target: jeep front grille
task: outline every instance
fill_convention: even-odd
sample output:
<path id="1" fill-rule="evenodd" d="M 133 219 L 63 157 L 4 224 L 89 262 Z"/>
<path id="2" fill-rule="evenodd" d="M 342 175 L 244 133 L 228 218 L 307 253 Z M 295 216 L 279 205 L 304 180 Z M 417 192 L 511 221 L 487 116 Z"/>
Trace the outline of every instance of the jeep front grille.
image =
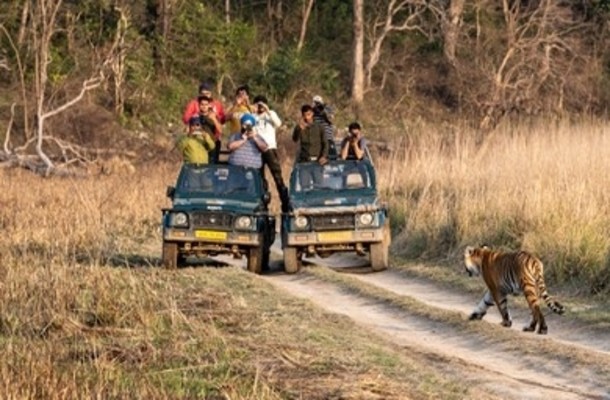
<path id="1" fill-rule="evenodd" d="M 195 228 L 213 228 L 217 229 L 221 228 L 232 229 L 232 215 L 223 213 L 197 212 L 192 214 L 192 223 Z"/>
<path id="2" fill-rule="evenodd" d="M 328 230 L 347 229 L 355 229 L 355 216 L 352 214 L 336 214 L 334 215 L 317 215 L 312 217 L 312 226 L 313 230 L 320 231 Z"/>

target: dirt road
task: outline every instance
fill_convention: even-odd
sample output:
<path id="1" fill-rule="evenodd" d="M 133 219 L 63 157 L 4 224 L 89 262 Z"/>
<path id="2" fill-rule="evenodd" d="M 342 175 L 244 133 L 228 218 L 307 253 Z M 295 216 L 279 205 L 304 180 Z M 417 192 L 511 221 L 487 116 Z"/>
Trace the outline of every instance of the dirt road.
<path id="1" fill-rule="evenodd" d="M 288 275 L 278 272 L 262 276 L 269 282 L 295 296 L 307 299 L 330 312 L 346 315 L 365 329 L 370 330 L 401 346 L 406 353 L 414 352 L 427 355 L 441 372 L 461 381 L 470 383 L 483 398 L 520 399 L 610 399 L 610 376 L 602 371 L 607 371 L 610 364 L 610 333 L 594 334 L 578 329 L 567 316 L 560 317 L 548 315 L 549 334 L 545 336 L 521 332 L 519 328 L 528 322 L 527 312 L 514 310 L 512 331 L 517 342 L 522 337 L 537 344 L 557 343 L 590 356 L 591 362 L 581 363 L 560 361 L 566 359 L 532 349 L 515 350 L 515 345 L 507 346 L 487 338 L 465 333 L 452 326 L 395 308 L 376 300 L 347 291 L 339 285 L 327 282 L 307 273 L 307 266 L 303 272 L 296 275 Z M 410 297 L 431 307 L 462 312 L 465 320 L 478 300 L 470 296 L 440 288 L 432 282 L 419 279 L 411 279 L 391 270 L 378 273 L 362 274 L 349 274 L 365 284 L 384 289 L 397 295 Z M 345 256 L 334 256 L 317 262 L 336 269 L 363 265 L 362 261 Z M 500 322 L 498 311 L 491 309 L 484 321 L 472 323 L 495 324 Z M 272 270 L 281 271 L 282 266 L 279 260 L 272 263 Z"/>

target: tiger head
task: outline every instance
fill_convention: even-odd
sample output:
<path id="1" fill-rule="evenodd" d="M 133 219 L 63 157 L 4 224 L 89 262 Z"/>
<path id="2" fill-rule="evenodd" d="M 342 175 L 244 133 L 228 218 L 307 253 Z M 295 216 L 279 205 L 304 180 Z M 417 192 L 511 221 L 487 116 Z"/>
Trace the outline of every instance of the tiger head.
<path id="1" fill-rule="evenodd" d="M 481 273 L 481 268 L 483 261 L 483 256 L 485 252 L 489 251 L 489 248 L 487 246 L 477 247 L 471 246 L 467 246 L 464 252 L 464 263 L 466 271 L 470 276 L 479 276 Z"/>

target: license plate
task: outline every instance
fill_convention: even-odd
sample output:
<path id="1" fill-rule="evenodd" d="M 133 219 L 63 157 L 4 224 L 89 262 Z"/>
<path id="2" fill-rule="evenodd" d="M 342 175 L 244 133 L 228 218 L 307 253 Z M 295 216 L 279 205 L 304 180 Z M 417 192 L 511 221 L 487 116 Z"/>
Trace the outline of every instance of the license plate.
<path id="1" fill-rule="evenodd" d="M 195 231 L 195 237 L 202 239 L 219 240 L 225 240 L 227 237 L 227 232 L 212 231 L 202 230 L 199 230 Z"/>
<path id="2" fill-rule="evenodd" d="M 319 242 L 320 241 L 343 241 L 350 240 L 352 237 L 352 232 L 350 231 L 341 231 L 337 232 L 322 232 L 317 234 Z"/>

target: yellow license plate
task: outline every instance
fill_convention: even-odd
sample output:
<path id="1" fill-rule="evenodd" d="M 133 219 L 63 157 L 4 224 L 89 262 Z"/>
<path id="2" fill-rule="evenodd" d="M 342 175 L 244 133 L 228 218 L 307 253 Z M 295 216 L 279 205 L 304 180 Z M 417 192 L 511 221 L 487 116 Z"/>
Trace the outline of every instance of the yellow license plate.
<path id="1" fill-rule="evenodd" d="M 350 240 L 352 237 L 352 232 L 350 231 L 341 231 L 337 232 L 322 232 L 317 234 L 319 242 L 320 241 L 341 241 Z"/>
<path id="2" fill-rule="evenodd" d="M 195 237 L 202 239 L 219 240 L 225 240 L 227 237 L 227 232 L 212 231 L 202 230 L 199 230 L 195 231 Z"/>

